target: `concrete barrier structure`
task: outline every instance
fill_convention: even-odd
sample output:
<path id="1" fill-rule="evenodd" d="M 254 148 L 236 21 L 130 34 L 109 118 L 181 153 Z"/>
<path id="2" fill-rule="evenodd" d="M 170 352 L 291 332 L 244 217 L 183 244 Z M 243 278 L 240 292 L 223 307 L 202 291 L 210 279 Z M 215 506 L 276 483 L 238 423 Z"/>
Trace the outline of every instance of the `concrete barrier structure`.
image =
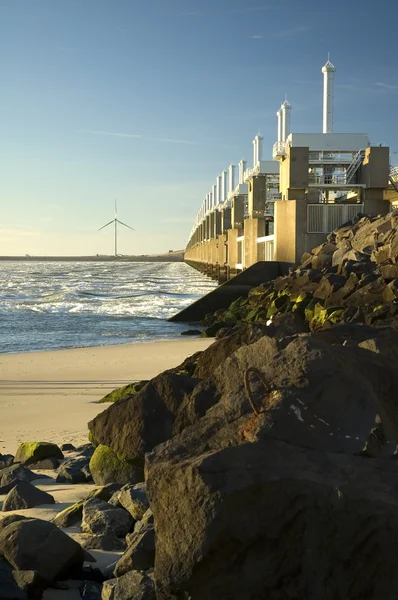
<path id="1" fill-rule="evenodd" d="M 372 145 L 367 134 L 333 133 L 333 91 L 335 68 L 329 60 L 322 69 L 324 76 L 324 96 L 323 133 L 292 133 L 290 125 L 291 106 L 286 98 L 277 112 L 277 140 L 272 149 L 272 160 L 263 160 L 263 137 L 258 133 L 253 141 L 253 166 L 248 169 L 244 160 L 239 163 L 239 183 L 235 185 L 235 167 L 231 164 L 216 180 L 211 193 L 207 195 L 198 214 L 185 251 L 185 260 L 192 266 L 205 272 L 221 281 L 225 281 L 260 261 L 274 261 L 293 264 L 299 263 L 302 255 L 323 242 L 330 231 L 361 214 L 385 214 L 391 209 L 391 203 L 398 202 L 398 168 L 391 169 L 388 147 Z"/>

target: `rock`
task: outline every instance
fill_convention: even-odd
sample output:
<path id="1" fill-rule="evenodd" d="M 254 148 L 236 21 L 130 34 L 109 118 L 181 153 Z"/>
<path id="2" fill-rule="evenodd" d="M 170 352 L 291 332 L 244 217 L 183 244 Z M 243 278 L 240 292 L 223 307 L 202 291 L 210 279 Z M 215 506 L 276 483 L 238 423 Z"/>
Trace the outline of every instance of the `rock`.
<path id="1" fill-rule="evenodd" d="M 198 359 L 194 376 L 199 379 L 203 379 L 209 377 L 219 365 L 223 363 L 228 357 L 240 347 L 254 342 L 267 333 L 267 328 L 262 325 L 253 325 L 255 324 L 237 328 L 238 329 L 232 331 L 228 336 L 215 341 L 212 345 L 202 352 Z"/>
<path id="2" fill-rule="evenodd" d="M 195 329 L 189 329 L 191 330 L 186 330 L 180 333 L 181 336 L 200 336 L 201 334 L 201 330 Z"/>
<path id="3" fill-rule="evenodd" d="M 26 509 L 41 505 L 55 504 L 54 497 L 30 484 L 30 483 L 21 481 L 17 483 L 7 495 L 3 502 L 2 509 L 3 512 L 15 510 Z"/>
<path id="4" fill-rule="evenodd" d="M 31 570 L 27 571 L 19 570 L 13 570 L 13 576 L 15 581 L 18 587 L 26 593 L 29 600 L 40 600 L 42 597 L 43 591 L 46 586 L 44 581 L 37 571 Z M 1 595 L 1 589 L 0 592 Z"/>
<path id="5" fill-rule="evenodd" d="M 89 493 L 88 496 L 65 509 L 56 515 L 52 522 L 60 528 L 65 528 L 70 527 L 82 520 L 83 510 L 83 506 L 85 502 L 92 498 L 97 498 L 101 500 L 108 501 L 120 486 L 117 484 L 113 484 L 106 486 Z"/>
<path id="6" fill-rule="evenodd" d="M 92 498 L 84 503 L 83 508 L 82 532 L 98 535 L 112 534 L 118 537 L 125 537 L 128 532 L 132 530 L 134 522 L 128 512 L 123 509 L 116 507 L 96 498 Z"/>
<path id="7" fill-rule="evenodd" d="M 76 542 L 51 523 L 37 519 L 28 519 L 9 523 L 0 533 L 0 554 L 17 570 L 35 570 L 46 582 L 51 582 L 61 576 L 67 576 L 75 568 L 81 567 L 83 563 L 83 550 Z"/>
<path id="8" fill-rule="evenodd" d="M 144 516 L 149 507 L 148 499 L 146 493 L 146 487 L 145 482 L 133 485 L 127 485 L 122 488 L 118 496 L 118 502 L 124 509 L 128 511 L 135 521 L 140 521 Z"/>
<path id="9" fill-rule="evenodd" d="M 131 462 L 136 466 L 143 467 L 145 453 L 149 451 L 155 446 L 171 437 L 173 423 L 178 410 L 186 396 L 190 394 L 198 381 L 186 375 L 178 375 L 170 371 L 166 371 L 152 380 L 140 391 L 130 399 L 118 401 L 109 407 L 88 424 L 89 429 L 96 440 L 114 451 L 119 458 Z M 92 463 L 90 467 L 95 482 L 97 482 Z M 128 479 L 122 482 L 127 483 Z"/>
<path id="10" fill-rule="evenodd" d="M 84 444 L 76 448 L 76 452 L 80 457 L 91 458 L 95 450 L 95 447 L 90 443 L 88 444 Z"/>
<path id="11" fill-rule="evenodd" d="M 134 532 L 137 533 L 139 532 L 148 525 L 149 525 L 154 523 L 154 519 L 152 510 L 149 508 L 145 513 L 142 518 L 141 520 L 136 522 L 134 528 Z M 131 538 L 130 540 L 128 536 L 132 534 L 128 534 L 126 537 L 126 541 L 128 545 L 131 543 Z"/>
<path id="12" fill-rule="evenodd" d="M 13 455 L 9 454 L 4 455 L 0 453 L 0 470 L 1 470 L 9 466 L 13 463 L 14 457 Z"/>
<path id="13" fill-rule="evenodd" d="M 3 469 L 0 473 L 0 488 L 16 481 L 24 481 L 29 482 L 44 476 L 34 474 L 31 470 L 19 464 L 14 464 L 10 466 Z"/>
<path id="14" fill-rule="evenodd" d="M 75 451 L 76 449 L 74 445 L 69 443 L 66 443 L 60 446 L 62 447 L 60 448 L 62 452 L 68 452 Z"/>
<path id="15" fill-rule="evenodd" d="M 65 466 L 61 465 L 58 472 L 56 479 L 56 483 L 70 483 L 74 484 L 85 483 L 87 480 L 87 476 L 83 469 L 71 467 L 72 466 Z"/>
<path id="16" fill-rule="evenodd" d="M 156 547 L 155 580 L 158 600 L 189 597 L 193 600 L 223 596 L 241 600 L 249 598 L 324 598 L 395 598 L 398 592 L 398 578 L 394 556 L 398 498 L 394 461 L 357 457 L 377 429 L 376 424 L 378 414 L 388 440 L 398 439 L 398 332 L 387 327 L 377 329 L 367 326 L 342 325 L 322 332 L 277 339 L 264 336 L 254 343 L 240 348 L 220 365 L 208 380 L 197 386 L 206 386 L 212 402 L 207 411 L 170 440 L 156 447 L 146 457 L 146 480 L 148 496 L 156 525 Z"/>
<path id="17" fill-rule="evenodd" d="M 60 463 L 59 459 L 55 458 L 49 458 L 30 464 L 30 469 L 33 470 L 54 470 L 58 468 L 60 464 Z"/>
<path id="18" fill-rule="evenodd" d="M 140 381 L 135 382 L 114 390 L 101 399 L 98 403 L 112 403 L 116 402 L 120 400 L 127 400 L 131 398 L 142 389 L 148 382 L 148 380 L 144 380 Z"/>
<path id="19" fill-rule="evenodd" d="M 218 331 L 227 327 L 233 327 L 234 323 L 233 322 L 217 321 L 211 325 L 201 332 L 201 337 L 206 338 L 210 338 L 215 337 Z"/>
<path id="20" fill-rule="evenodd" d="M 84 582 L 79 588 L 79 592 L 82 600 L 101 600 L 102 588 L 102 583 L 93 582 L 89 581 L 90 582 Z"/>
<path id="21" fill-rule="evenodd" d="M 19 446 L 15 458 L 15 462 L 19 462 L 28 466 L 29 465 L 48 458 L 54 458 L 63 459 L 64 457 L 62 452 L 56 444 L 45 442 L 25 442 Z"/>
<path id="22" fill-rule="evenodd" d="M 153 579 L 144 574 L 135 571 L 131 571 L 119 578 L 105 581 L 103 585 L 102 596 L 102 600 L 157 600 L 154 586 Z"/>
<path id="23" fill-rule="evenodd" d="M 85 549 L 93 550 L 114 551 L 124 551 L 126 548 L 126 543 L 123 539 L 112 534 L 98 535 L 82 534 L 77 537 L 75 535 L 75 540 Z"/>
<path id="24" fill-rule="evenodd" d="M 103 445 L 99 445 L 96 449 L 90 461 L 89 468 L 94 481 L 98 485 L 105 485 L 111 483 L 118 483 L 123 485 L 128 482 L 138 482 L 143 480 L 143 471 L 141 467 L 133 465 L 124 460 L 120 459 L 112 449 Z"/>
<path id="25" fill-rule="evenodd" d="M 149 467 L 148 489 L 156 520 L 158 542 L 156 552 L 155 580 L 158 600 L 187 597 L 197 600 L 222 596 L 242 600 L 250 598 L 303 598 L 385 598 L 392 600 L 397 596 L 398 580 L 394 557 L 397 497 L 392 462 L 372 466 L 372 461 L 340 454 L 328 454 L 266 438 L 255 443 L 208 451 L 201 455 L 184 456 L 169 462 L 167 448 L 158 454 L 158 460 Z M 185 490 L 184 496 L 177 492 L 181 489 Z"/>
<path id="26" fill-rule="evenodd" d="M 14 522 L 25 520 L 28 518 L 22 515 L 14 514 L 12 515 L 7 515 L 1 518 L 0 521 L 0 533 L 5 527 Z"/>
<path id="27" fill-rule="evenodd" d="M 144 571 L 153 567 L 155 562 L 155 530 L 153 525 L 147 525 L 145 530 L 139 533 L 133 533 L 130 538 L 130 543 L 126 551 L 116 564 L 114 573 L 117 578 L 132 570 L 136 570 Z"/>
<path id="28" fill-rule="evenodd" d="M 28 598 L 26 590 L 21 589 L 15 580 L 11 566 L 7 563 L 4 559 L 0 558 L 0 600 L 28 600 Z"/>

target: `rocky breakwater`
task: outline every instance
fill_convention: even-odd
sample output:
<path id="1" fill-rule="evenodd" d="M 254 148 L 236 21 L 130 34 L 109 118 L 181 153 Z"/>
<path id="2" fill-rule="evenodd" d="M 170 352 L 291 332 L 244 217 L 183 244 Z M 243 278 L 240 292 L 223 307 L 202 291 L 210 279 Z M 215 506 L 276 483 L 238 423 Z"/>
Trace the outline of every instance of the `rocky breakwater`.
<path id="1" fill-rule="evenodd" d="M 358 221 L 339 228 L 329 234 L 326 242 L 302 257 L 302 264 L 288 275 L 254 288 L 247 299 L 238 299 L 228 308 L 206 316 L 203 324 L 206 328 L 204 336 L 224 335 L 235 325 L 243 322 L 268 324 L 280 314 L 294 313 L 305 322 L 311 331 L 338 323 L 365 323 L 370 324 L 393 319 L 398 315 L 398 211 L 394 211 L 385 217 L 362 217 Z"/>
<path id="2" fill-rule="evenodd" d="M 275 600 L 311 598 L 395 599 L 398 593 L 397 552 L 398 465 L 395 452 L 398 435 L 398 333 L 394 328 L 359 324 L 335 325 L 323 331 L 303 332 L 300 325 L 286 314 L 272 327 L 250 324 L 217 341 L 204 352 L 193 356 L 177 369 L 159 375 L 131 397 L 119 400 L 89 424 L 92 437 L 115 453 L 119 460 L 142 466 L 153 523 L 149 534 L 144 523 L 136 533 L 146 533 L 146 542 L 134 535 L 126 538 L 127 550 L 113 571 L 114 578 L 103 586 L 103 598 L 151 598 L 156 596 L 129 595 L 127 578 L 147 577 L 154 582 L 158 600 L 270 599 Z M 145 543 L 149 544 L 154 568 L 136 558 L 137 551 L 144 552 Z"/>

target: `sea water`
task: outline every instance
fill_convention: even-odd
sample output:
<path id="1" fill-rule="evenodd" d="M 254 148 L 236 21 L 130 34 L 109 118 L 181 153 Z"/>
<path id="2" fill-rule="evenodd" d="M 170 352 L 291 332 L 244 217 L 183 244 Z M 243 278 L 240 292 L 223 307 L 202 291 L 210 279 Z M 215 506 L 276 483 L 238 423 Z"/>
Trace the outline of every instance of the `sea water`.
<path id="1" fill-rule="evenodd" d="M 184 263 L 98 262 L 0 262 L 0 353 L 12 353 L 78 347 L 109 345 L 181 338 L 181 332 L 190 327 L 186 324 L 170 323 L 167 319 L 197 299 L 216 287 L 216 283 Z"/>

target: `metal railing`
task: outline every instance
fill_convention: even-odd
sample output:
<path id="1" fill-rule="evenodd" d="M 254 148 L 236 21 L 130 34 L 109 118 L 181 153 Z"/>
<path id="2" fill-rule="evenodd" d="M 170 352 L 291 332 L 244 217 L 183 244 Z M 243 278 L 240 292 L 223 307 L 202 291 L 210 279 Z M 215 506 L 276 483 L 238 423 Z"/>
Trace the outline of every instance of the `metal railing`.
<path id="1" fill-rule="evenodd" d="M 286 156 L 287 143 L 286 142 L 278 141 L 280 142 L 276 142 L 273 146 L 273 157 L 274 159 L 280 157 Z"/>
<path id="2" fill-rule="evenodd" d="M 350 221 L 353 219 L 363 211 L 363 204 L 357 204 L 311 204 L 307 205 L 307 233 L 329 233 L 346 222 Z"/>

